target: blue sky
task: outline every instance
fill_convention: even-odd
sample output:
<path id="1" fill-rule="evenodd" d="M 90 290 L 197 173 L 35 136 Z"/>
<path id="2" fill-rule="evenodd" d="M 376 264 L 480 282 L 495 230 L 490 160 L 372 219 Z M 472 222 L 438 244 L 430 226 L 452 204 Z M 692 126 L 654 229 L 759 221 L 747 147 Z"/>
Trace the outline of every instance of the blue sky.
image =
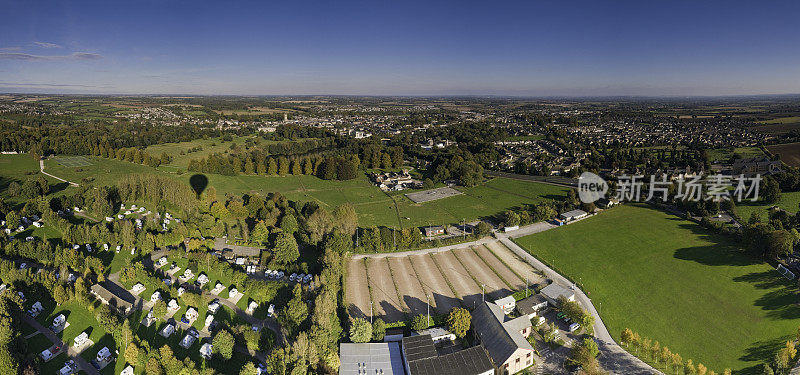
<path id="1" fill-rule="evenodd" d="M 378 95 L 512 95 L 516 96 L 691 95 L 728 95 L 800 93 L 800 2 L 796 1 L 585 1 L 321 1 L 214 1 L 52 1 L 0 1 L 0 92 L 67 92 L 74 93 L 286 95 L 309 94 Z"/>

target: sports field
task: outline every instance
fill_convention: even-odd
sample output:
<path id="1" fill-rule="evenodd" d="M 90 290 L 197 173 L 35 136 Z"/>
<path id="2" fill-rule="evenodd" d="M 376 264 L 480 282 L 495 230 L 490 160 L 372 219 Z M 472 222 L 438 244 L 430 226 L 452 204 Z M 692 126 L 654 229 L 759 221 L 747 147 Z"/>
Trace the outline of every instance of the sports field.
<path id="1" fill-rule="evenodd" d="M 710 233 L 695 224 L 647 207 L 626 205 L 615 208 L 589 219 L 567 226 L 521 238 L 517 242 L 543 261 L 553 265 L 562 273 L 584 285 L 612 335 L 619 339 L 620 332 L 627 327 L 666 346 L 686 359 L 703 363 L 720 374 L 724 368 L 731 368 L 738 373 L 759 373 L 761 364 L 772 359 L 781 342 L 794 337 L 800 322 L 800 308 L 796 304 L 796 285 L 784 279 L 770 266 L 743 253 L 740 247 L 726 237 Z"/>
<path id="2" fill-rule="evenodd" d="M 64 167 L 84 167 L 89 166 L 93 164 L 87 157 L 83 156 L 56 156 L 54 159 L 58 164 Z"/>

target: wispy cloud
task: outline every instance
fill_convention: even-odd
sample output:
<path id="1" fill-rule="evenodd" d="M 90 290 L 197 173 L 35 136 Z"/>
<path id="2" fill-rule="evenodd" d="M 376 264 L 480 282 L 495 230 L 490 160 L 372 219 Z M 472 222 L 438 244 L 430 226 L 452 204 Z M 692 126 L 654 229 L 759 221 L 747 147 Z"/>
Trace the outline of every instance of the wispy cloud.
<path id="1" fill-rule="evenodd" d="M 0 47 L 0 52 L 6 52 L 21 51 L 21 47 L 15 46 L 13 47 Z"/>
<path id="2" fill-rule="evenodd" d="M 80 52 L 76 52 L 69 55 L 36 55 L 27 53 L 13 52 L 0 52 L 0 60 L 36 61 L 50 61 L 73 60 L 98 60 L 103 58 L 103 56 L 95 53 Z"/>
<path id="3" fill-rule="evenodd" d="M 63 48 L 62 46 L 54 43 L 45 42 L 41 42 L 37 41 L 37 42 L 32 43 L 39 47 L 44 48 L 52 49 L 53 48 Z"/>
<path id="4" fill-rule="evenodd" d="M 33 83 L 11 82 L 0 82 L 0 87 L 32 87 L 36 88 L 40 87 L 69 88 L 92 88 L 105 87 L 110 85 L 103 85 L 99 86 L 93 85 L 71 84 L 45 83 Z"/>

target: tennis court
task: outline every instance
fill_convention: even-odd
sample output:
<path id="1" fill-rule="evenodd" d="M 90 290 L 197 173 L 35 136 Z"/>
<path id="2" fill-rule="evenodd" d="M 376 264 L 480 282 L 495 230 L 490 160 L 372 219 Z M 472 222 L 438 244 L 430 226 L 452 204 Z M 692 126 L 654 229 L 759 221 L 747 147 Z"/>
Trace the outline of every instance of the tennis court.
<path id="1" fill-rule="evenodd" d="M 93 164 L 89 159 L 83 156 L 59 156 L 55 158 L 56 162 L 62 166 L 67 167 L 80 167 L 89 166 Z"/>

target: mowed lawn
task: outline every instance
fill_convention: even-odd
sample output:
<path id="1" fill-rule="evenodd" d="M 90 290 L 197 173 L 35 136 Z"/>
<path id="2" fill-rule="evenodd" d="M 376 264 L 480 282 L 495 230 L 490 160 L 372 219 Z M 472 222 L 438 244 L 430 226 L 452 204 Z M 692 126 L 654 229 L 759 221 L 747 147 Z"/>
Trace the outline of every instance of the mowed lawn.
<path id="1" fill-rule="evenodd" d="M 740 373 L 758 373 L 763 361 L 771 361 L 782 342 L 795 336 L 800 319 L 794 283 L 785 280 L 770 266 L 742 252 L 739 246 L 726 237 L 710 233 L 696 224 L 647 207 L 626 205 L 614 208 L 595 217 L 567 226 L 517 239 L 519 244 L 575 281 L 582 282 L 612 335 L 618 340 L 622 330 L 627 327 L 666 346 L 686 359 L 702 363 L 719 373 L 726 367 Z"/>
<path id="2" fill-rule="evenodd" d="M 800 208 L 800 192 L 783 192 L 777 202 L 773 204 L 768 204 L 761 202 L 756 202 L 746 201 L 737 203 L 736 210 L 737 215 L 745 222 L 748 221 L 753 212 L 760 212 L 763 221 L 767 219 L 767 212 L 770 207 L 777 206 L 792 213 L 796 213 Z"/>
<path id="3" fill-rule="evenodd" d="M 431 225 L 457 224 L 463 220 L 471 221 L 496 215 L 510 208 L 552 200 L 564 200 L 569 189 L 560 186 L 502 178 L 495 178 L 474 187 L 456 187 L 465 194 L 434 201 L 416 204 L 401 193 L 389 196 L 368 180 L 367 176 L 363 174 L 352 180 L 342 181 L 323 180 L 316 177 L 303 175 L 271 176 L 246 175 L 226 176 L 215 174 L 203 174 L 207 182 L 203 189 L 213 186 L 219 198 L 228 193 L 239 195 L 257 193 L 265 195 L 272 192 L 279 192 L 291 200 L 302 202 L 314 201 L 329 210 L 348 202 L 354 205 L 362 226 L 415 227 Z M 91 180 L 90 184 L 98 186 L 115 184 L 122 178 L 130 174 L 141 173 L 151 173 L 175 179 L 187 184 L 196 173 L 189 172 L 180 174 L 119 160 L 87 156 L 92 165 L 80 167 L 65 167 L 52 160 L 45 161 L 46 171 L 56 176 L 84 185 L 87 179 Z"/>

